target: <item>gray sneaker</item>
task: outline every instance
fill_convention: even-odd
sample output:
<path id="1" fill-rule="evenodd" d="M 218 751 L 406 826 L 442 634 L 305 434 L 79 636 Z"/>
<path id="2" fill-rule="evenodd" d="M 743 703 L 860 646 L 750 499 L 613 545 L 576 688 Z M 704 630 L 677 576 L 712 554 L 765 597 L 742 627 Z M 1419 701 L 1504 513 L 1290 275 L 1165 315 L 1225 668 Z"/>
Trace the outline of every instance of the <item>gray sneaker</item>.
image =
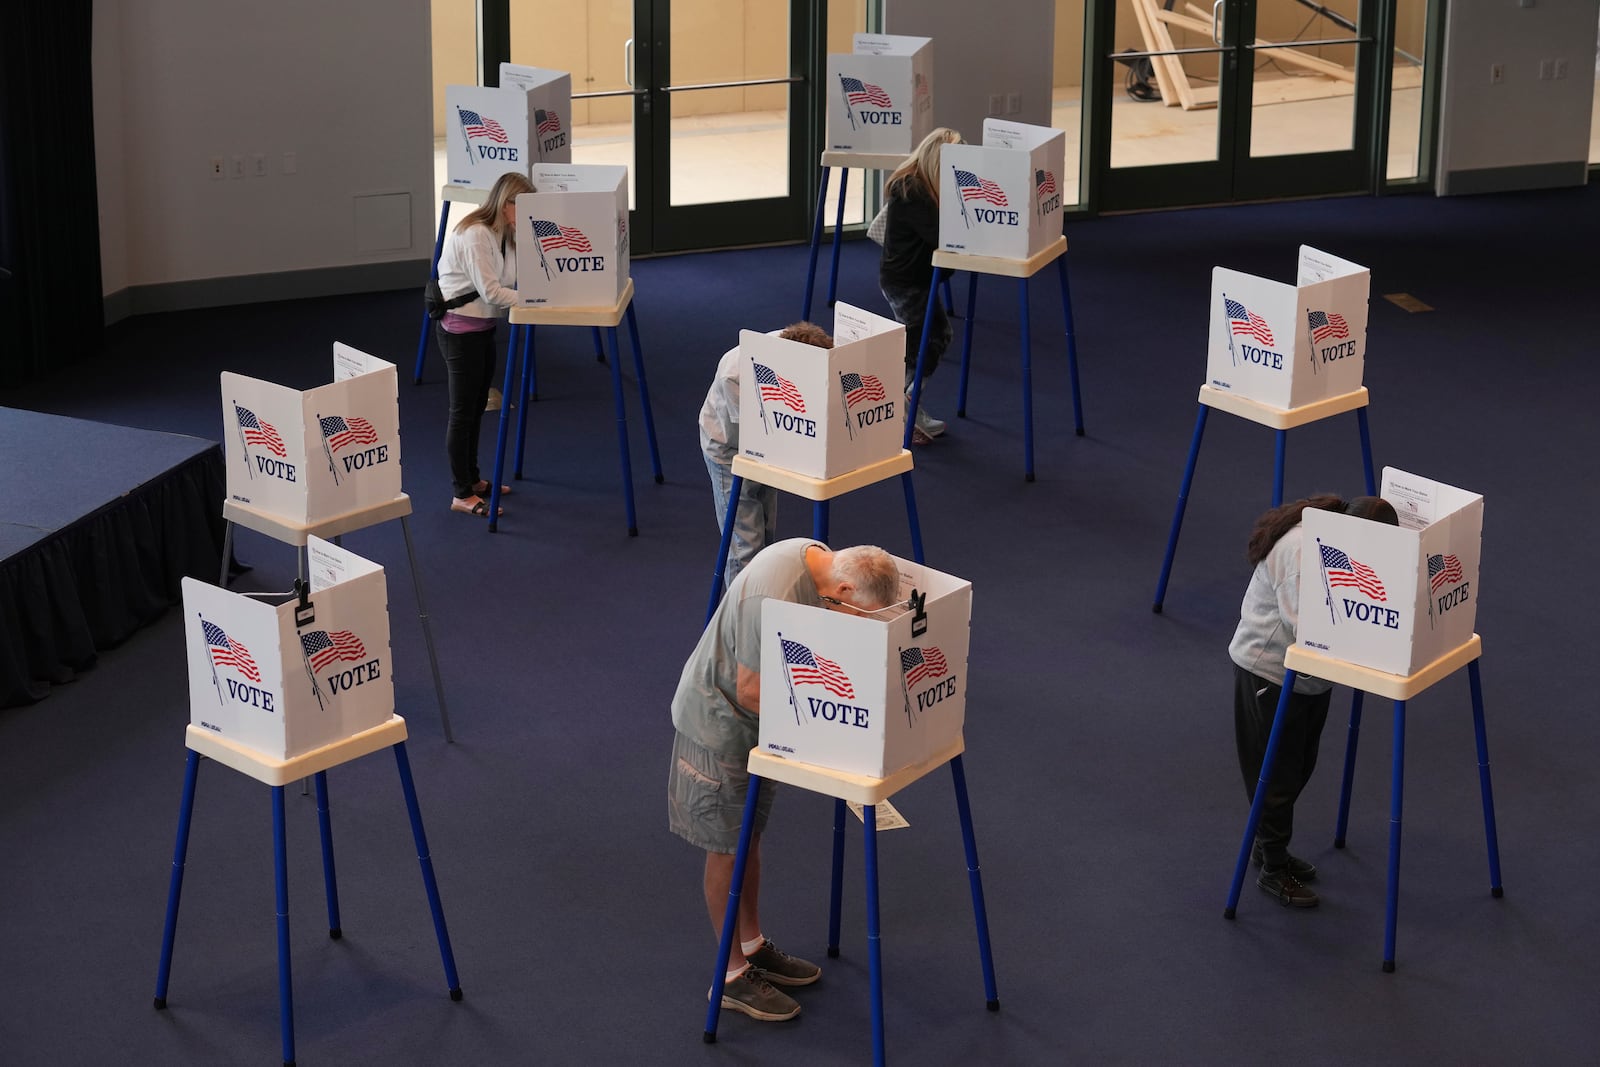
<path id="1" fill-rule="evenodd" d="M 812 984 L 820 978 L 820 967 L 808 961 L 794 957 L 782 951 L 769 939 L 765 939 L 761 947 L 746 957 L 752 966 L 760 969 L 768 980 L 775 985 L 794 987 Z"/>
<path id="2" fill-rule="evenodd" d="M 784 1021 L 796 1017 L 801 1011 L 800 1005 L 789 996 L 775 988 L 759 968 L 752 965 L 739 975 L 725 982 L 721 1005 L 723 1009 L 734 1009 L 761 1021 Z"/>
<path id="3" fill-rule="evenodd" d="M 934 418 L 926 412 L 924 408 L 919 404 L 915 418 L 915 428 L 920 430 L 930 438 L 937 438 L 945 433 L 947 425 L 944 421 Z"/>

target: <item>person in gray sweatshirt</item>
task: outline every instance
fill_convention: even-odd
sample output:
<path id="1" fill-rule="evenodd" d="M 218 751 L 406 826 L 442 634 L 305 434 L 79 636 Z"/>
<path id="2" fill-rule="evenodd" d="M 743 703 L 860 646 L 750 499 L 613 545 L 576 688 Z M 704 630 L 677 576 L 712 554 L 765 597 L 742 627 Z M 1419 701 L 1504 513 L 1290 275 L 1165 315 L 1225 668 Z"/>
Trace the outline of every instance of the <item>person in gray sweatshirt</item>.
<path id="1" fill-rule="evenodd" d="M 1287 649 L 1295 643 L 1299 616 L 1302 539 L 1301 515 L 1308 507 L 1338 512 L 1398 526 L 1395 508 L 1382 498 L 1363 496 L 1347 501 L 1331 493 L 1298 500 L 1269 510 L 1256 519 L 1245 553 L 1254 570 L 1242 602 L 1240 620 L 1228 649 L 1234 665 L 1234 703 L 1236 748 L 1248 798 L 1252 803 L 1280 697 Z M 1320 897 L 1306 884 L 1317 877 L 1314 864 L 1289 854 L 1295 802 L 1312 776 L 1331 698 L 1331 682 L 1299 673 L 1289 700 L 1252 854 L 1253 862 L 1261 868 L 1256 885 L 1288 907 L 1315 908 Z"/>

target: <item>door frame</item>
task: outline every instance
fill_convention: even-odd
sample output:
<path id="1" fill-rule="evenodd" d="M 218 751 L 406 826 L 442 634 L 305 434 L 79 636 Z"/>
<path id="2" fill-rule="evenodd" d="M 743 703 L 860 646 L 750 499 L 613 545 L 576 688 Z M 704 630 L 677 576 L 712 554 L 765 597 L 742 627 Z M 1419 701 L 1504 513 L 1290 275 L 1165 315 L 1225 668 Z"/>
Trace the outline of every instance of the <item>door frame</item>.
<path id="1" fill-rule="evenodd" d="M 1220 54 L 1216 159 L 1208 161 L 1139 167 L 1111 167 L 1112 119 L 1116 0 L 1095 0 L 1087 8 L 1085 71 L 1096 91 L 1089 95 L 1090 118 L 1084 150 L 1089 189 L 1085 199 L 1091 211 L 1135 210 L 1278 198 L 1378 192 L 1382 187 L 1385 155 L 1382 140 L 1387 128 L 1376 89 L 1389 82 L 1379 58 L 1388 55 L 1383 43 L 1392 41 L 1395 0 L 1360 0 L 1358 25 L 1369 29 L 1352 35 L 1358 40 L 1350 149 L 1340 151 L 1263 157 L 1249 155 L 1255 56 L 1269 51 L 1244 42 L 1254 40 L 1256 0 L 1226 0 L 1221 45 L 1177 50 L 1189 54 L 1204 52 Z"/>

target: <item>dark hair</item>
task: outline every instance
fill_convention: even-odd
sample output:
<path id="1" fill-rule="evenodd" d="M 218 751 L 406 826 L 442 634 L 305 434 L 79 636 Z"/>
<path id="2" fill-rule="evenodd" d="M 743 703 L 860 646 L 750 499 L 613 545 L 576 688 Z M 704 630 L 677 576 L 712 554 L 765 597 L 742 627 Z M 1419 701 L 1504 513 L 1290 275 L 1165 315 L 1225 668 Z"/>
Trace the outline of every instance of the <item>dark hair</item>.
<path id="1" fill-rule="evenodd" d="M 1246 553 L 1250 565 L 1261 563 L 1282 536 L 1301 522 L 1302 513 L 1309 508 L 1328 511 L 1335 511 L 1391 525 L 1398 525 L 1398 516 L 1391 504 L 1379 497 L 1363 496 L 1347 501 L 1334 494 L 1319 494 L 1270 509 L 1257 518 L 1248 541 Z"/>

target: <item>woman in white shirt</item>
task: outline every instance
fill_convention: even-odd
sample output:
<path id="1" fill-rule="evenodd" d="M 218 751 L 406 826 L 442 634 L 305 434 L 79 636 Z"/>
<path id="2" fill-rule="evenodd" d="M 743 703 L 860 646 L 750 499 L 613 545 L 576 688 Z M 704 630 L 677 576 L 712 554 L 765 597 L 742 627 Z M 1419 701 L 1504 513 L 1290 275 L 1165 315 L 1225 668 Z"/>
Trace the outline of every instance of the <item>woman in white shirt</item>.
<path id="1" fill-rule="evenodd" d="M 478 298 L 445 313 L 437 325 L 437 339 L 447 367 L 449 406 L 446 440 L 453 490 L 452 511 L 486 517 L 490 484 L 479 476 L 478 451 L 481 425 L 496 361 L 495 326 L 516 302 L 515 196 L 534 191 L 529 179 L 519 172 L 506 172 L 494 183 L 484 204 L 470 213 L 448 234 L 439 259 L 439 287 L 447 301 L 475 292 Z"/>

